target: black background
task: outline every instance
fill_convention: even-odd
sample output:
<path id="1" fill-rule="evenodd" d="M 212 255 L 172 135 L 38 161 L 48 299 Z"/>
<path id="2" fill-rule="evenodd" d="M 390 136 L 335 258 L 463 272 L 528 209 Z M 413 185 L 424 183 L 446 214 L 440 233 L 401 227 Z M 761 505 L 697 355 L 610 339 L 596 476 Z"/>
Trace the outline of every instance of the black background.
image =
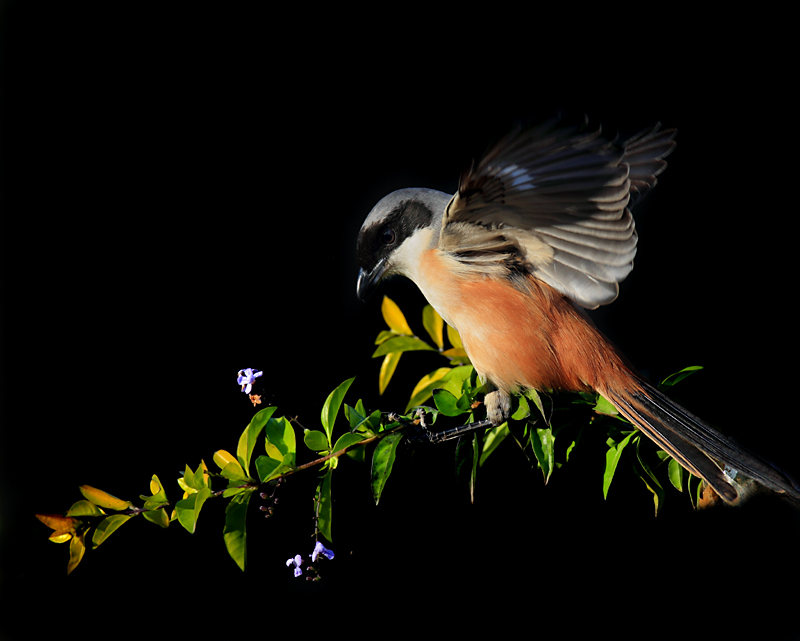
<path id="1" fill-rule="evenodd" d="M 795 401 L 795 107 L 779 51 L 715 29 L 712 16 L 669 16 L 658 26 L 591 36 L 519 15 L 497 25 L 482 15 L 457 24 L 411 15 L 364 21 L 362 16 L 259 14 L 217 6 L 124 7 L 7 2 L 2 5 L 2 300 L 3 312 L 2 521 L 2 639 L 24 639 L 45 628 L 69 639 L 123 631 L 244 638 L 419 638 L 477 632 L 581 635 L 613 632 L 619 638 L 738 633 L 764 638 L 796 638 L 799 515 L 778 501 L 756 501 L 742 509 L 692 513 L 685 497 L 670 491 L 663 515 L 654 521 L 651 497 L 637 479 L 623 473 L 602 501 L 603 438 L 590 436 L 546 487 L 509 443 L 482 468 L 474 506 L 453 479 L 451 445 L 399 458 L 379 507 L 370 500 L 367 469 L 345 460 L 334 478 L 333 561 L 323 566 L 325 580 L 315 585 L 292 577 L 284 559 L 312 551 L 312 473 L 296 477 L 280 492 L 281 508 L 267 521 L 252 508 L 248 524 L 249 568 L 241 574 L 222 543 L 223 506 L 208 502 L 193 537 L 175 523 L 166 532 L 137 518 L 65 576 L 67 546 L 52 545 L 34 514 L 64 512 L 87 483 L 129 500 L 147 492 L 150 475 L 158 474 L 175 500 L 178 472 L 235 445 L 253 410 L 234 382 L 238 368 L 262 368 L 270 402 L 314 430 L 325 395 L 344 379 L 358 375 L 346 402 L 362 397 L 369 408 L 402 409 L 415 379 L 443 363 L 435 355 L 407 354 L 386 394 L 379 400 L 372 339 L 382 327 L 379 294 L 363 306 L 355 298 L 355 237 L 373 203 L 393 189 L 419 185 L 454 191 L 459 172 L 518 120 L 585 111 L 625 137 L 659 120 L 679 130 L 679 145 L 654 194 L 636 211 L 640 254 L 617 302 L 593 315 L 600 326 L 654 380 L 693 363 L 706 367 L 675 390 L 686 406 L 798 477 Z M 381 289 L 399 303 L 420 335 L 423 298 L 409 282 L 391 281 Z"/>

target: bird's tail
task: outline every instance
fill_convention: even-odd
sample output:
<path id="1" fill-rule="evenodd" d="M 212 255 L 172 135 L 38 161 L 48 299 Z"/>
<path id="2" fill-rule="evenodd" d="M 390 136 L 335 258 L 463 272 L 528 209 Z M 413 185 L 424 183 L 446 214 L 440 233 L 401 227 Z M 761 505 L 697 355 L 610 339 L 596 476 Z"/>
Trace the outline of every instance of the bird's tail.
<path id="1" fill-rule="evenodd" d="M 636 387 L 627 387 L 621 392 L 610 389 L 600 390 L 601 394 L 615 406 L 621 414 L 673 457 L 686 469 L 703 480 L 727 503 L 736 504 L 741 500 L 739 485 L 732 482 L 733 472 L 739 473 L 774 491 L 786 495 L 800 506 L 800 492 L 790 480 L 768 463 L 717 431 L 676 403 L 652 386 L 637 377 Z"/>

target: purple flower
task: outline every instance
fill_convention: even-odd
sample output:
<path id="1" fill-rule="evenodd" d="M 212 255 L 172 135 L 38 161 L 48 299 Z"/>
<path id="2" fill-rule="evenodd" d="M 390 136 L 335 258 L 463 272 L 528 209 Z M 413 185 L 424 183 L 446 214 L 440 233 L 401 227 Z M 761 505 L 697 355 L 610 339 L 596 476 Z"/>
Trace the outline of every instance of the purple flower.
<path id="1" fill-rule="evenodd" d="M 286 561 L 287 568 L 289 566 L 294 566 L 294 576 L 299 577 L 302 573 L 301 565 L 302 563 L 302 557 L 299 555 L 297 555 L 293 558 L 291 558 Z"/>
<path id="2" fill-rule="evenodd" d="M 334 552 L 326 548 L 321 542 L 317 541 L 313 552 L 311 556 L 312 562 L 315 562 L 318 556 L 321 554 L 330 560 L 334 559 Z"/>
<path id="3" fill-rule="evenodd" d="M 241 387 L 242 392 L 249 394 L 252 389 L 252 385 L 258 377 L 262 376 L 263 372 L 259 371 L 254 372 L 252 368 L 247 369 L 241 370 L 238 373 L 237 383 L 242 386 Z"/>

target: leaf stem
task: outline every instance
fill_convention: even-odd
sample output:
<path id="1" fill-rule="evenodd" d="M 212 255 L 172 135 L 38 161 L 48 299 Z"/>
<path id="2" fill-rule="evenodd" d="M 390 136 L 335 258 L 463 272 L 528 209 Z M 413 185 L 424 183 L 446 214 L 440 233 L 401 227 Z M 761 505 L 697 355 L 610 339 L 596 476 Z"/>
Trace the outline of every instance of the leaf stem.
<path id="1" fill-rule="evenodd" d="M 401 431 L 414 424 L 413 422 L 402 422 L 397 426 L 379 433 L 372 437 L 359 441 L 332 453 L 294 468 L 276 478 L 284 478 L 293 474 L 319 465 L 329 460 L 340 456 L 351 450 L 362 447 L 374 442 L 379 441 L 393 433 Z"/>

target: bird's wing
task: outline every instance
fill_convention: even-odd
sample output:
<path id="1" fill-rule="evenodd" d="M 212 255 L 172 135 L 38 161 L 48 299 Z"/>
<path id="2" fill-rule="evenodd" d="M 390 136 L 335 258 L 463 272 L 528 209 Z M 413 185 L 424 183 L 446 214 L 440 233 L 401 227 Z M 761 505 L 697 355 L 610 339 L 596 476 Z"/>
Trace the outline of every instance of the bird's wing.
<path id="1" fill-rule="evenodd" d="M 584 122 L 565 126 L 558 118 L 534 128 L 516 129 L 492 148 L 478 163 L 462 175 L 457 192 L 444 213 L 438 247 L 457 258 L 466 269 L 493 275 L 525 270 L 588 309 L 612 302 L 618 294 L 618 285 L 631 270 L 638 240 L 629 207 L 656 183 L 656 176 L 667 166 L 664 158 L 674 147 L 675 130 L 661 130 L 659 124 L 621 144 L 604 136 L 599 128 L 589 129 Z"/>

